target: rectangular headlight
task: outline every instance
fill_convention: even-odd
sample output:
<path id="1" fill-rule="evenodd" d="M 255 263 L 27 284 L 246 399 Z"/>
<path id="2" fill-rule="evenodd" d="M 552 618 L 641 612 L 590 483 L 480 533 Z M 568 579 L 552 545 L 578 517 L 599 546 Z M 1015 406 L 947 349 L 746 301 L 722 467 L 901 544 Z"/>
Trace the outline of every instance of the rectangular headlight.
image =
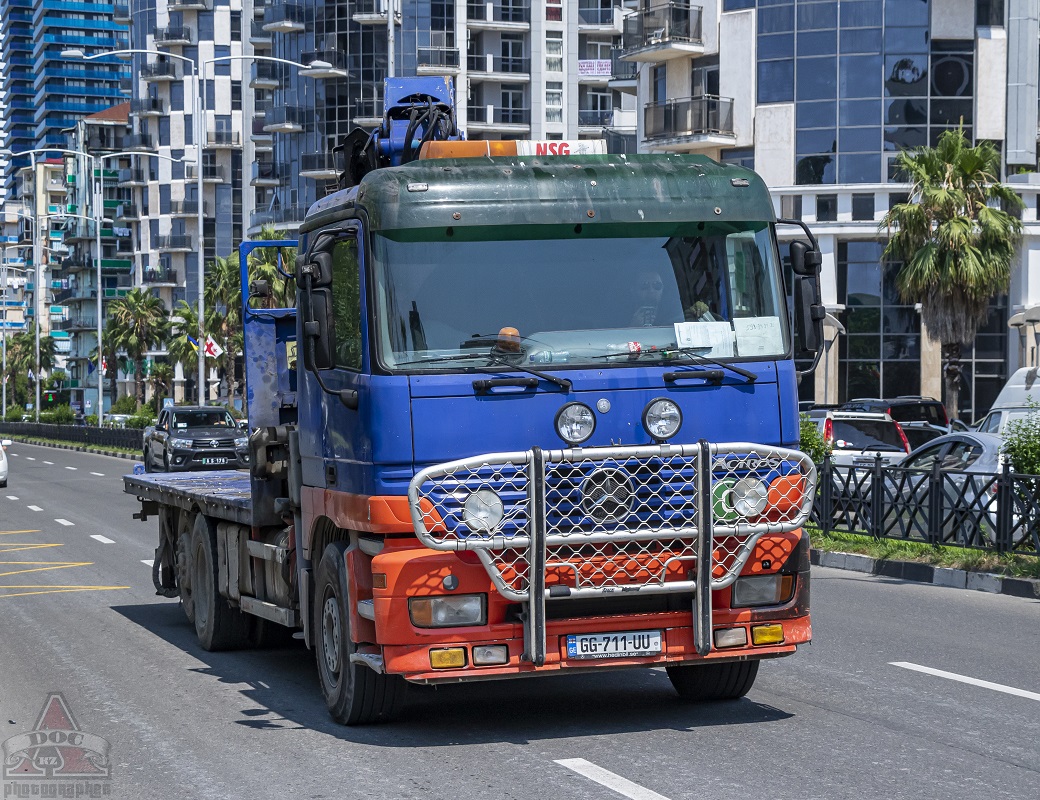
<path id="1" fill-rule="evenodd" d="M 418 597 L 409 599 L 409 613 L 413 625 L 422 628 L 439 628 L 484 625 L 486 617 L 486 594 L 471 595 Z"/>
<path id="2" fill-rule="evenodd" d="M 748 607 L 774 605 L 781 603 L 781 575 L 767 575 L 739 577 L 734 583 L 732 589 L 732 607 Z"/>

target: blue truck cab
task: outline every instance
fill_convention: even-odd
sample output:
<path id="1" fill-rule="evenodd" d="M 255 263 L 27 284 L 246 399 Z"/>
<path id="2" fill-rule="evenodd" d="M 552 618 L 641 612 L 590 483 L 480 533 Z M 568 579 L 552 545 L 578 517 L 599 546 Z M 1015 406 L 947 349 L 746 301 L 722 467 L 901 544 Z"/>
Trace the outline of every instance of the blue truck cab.
<path id="1" fill-rule="evenodd" d="M 457 142 L 415 162 L 369 171 L 358 184 L 316 202 L 299 231 L 296 264 L 297 309 L 243 309 L 253 472 L 232 513 L 211 502 L 173 501 L 140 477 L 128 490 L 174 509 L 161 518 L 166 566 L 157 581 L 175 595 L 191 577 L 172 555 L 185 549 L 201 559 L 213 548 L 216 592 L 196 580 L 194 598 L 230 627 L 243 615 L 300 628 L 315 653 L 321 687 L 332 716 L 346 724 L 387 719 L 399 704 L 405 682 L 454 682 L 613 667 L 664 667 L 681 697 L 707 700 L 740 697 L 752 686 L 760 660 L 788 655 L 810 639 L 808 540 L 802 530 L 814 493 L 815 469 L 798 448 L 796 352 L 815 349 L 820 318 L 815 241 L 791 245 L 796 326 L 792 326 L 768 190 L 754 172 L 694 155 L 487 155 L 461 158 Z M 243 244 L 243 275 L 250 248 L 266 243 Z"/>

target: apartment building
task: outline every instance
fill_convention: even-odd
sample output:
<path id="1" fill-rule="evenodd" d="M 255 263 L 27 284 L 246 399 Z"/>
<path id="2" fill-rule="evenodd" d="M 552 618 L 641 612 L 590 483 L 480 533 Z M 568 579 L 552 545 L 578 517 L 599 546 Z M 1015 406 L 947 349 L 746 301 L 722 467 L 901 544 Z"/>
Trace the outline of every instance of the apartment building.
<path id="1" fill-rule="evenodd" d="M 121 101 L 120 81 L 129 76 L 127 63 L 116 58 L 85 62 L 63 56 L 63 51 L 70 48 L 115 49 L 127 46 L 126 28 L 114 19 L 113 6 L 108 3 L 72 3 L 61 0 L 0 0 L 0 47 L 4 53 L 3 86 L 8 109 L 3 121 L 8 147 L 14 155 L 3 180 L 10 196 L 17 171 L 30 163 L 28 156 L 18 154 L 34 148 L 64 147 L 65 139 L 63 132 L 84 116 L 101 111 Z"/>
<path id="2" fill-rule="evenodd" d="M 968 137 L 996 142 L 1004 155 L 1006 179 L 1020 189 L 1026 233 L 1010 296 L 995 299 L 989 319 L 966 354 L 961 417 L 973 419 L 986 411 L 1009 372 L 1036 355 L 1029 310 L 1040 304 L 1040 223 L 1037 218 L 1037 60 L 1040 47 L 1036 1 L 1015 0 L 678 0 L 645 3 L 625 18 L 621 59 L 635 65 L 639 151 L 698 153 L 756 169 L 771 187 L 778 216 L 805 220 L 819 237 L 823 253 L 822 289 L 829 312 L 827 355 L 814 380 L 799 387 L 803 399 L 835 403 L 855 396 L 942 395 L 941 353 L 921 324 L 919 310 L 901 301 L 894 284 L 899 265 L 881 262 L 885 234 L 877 226 L 891 205 L 906 200 L 908 188 L 893 165 L 899 150 L 935 143 L 942 132 L 962 125 Z M 1009 324 L 1020 333 L 1009 337 Z"/>
<path id="3" fill-rule="evenodd" d="M 634 150 L 637 114 L 633 69 L 614 57 L 621 42 L 624 9 L 620 0 L 490 0 L 366 0 L 325 2 L 321 0 L 254 0 L 255 19 L 248 38 L 253 51 L 308 65 L 304 70 L 260 61 L 253 64 L 250 82 L 255 101 L 250 134 L 258 152 L 250 183 L 253 188 L 255 211 L 248 224 L 252 234 L 267 224 L 290 229 L 299 224 L 311 203 L 335 188 L 336 172 L 330 151 L 350 130 L 377 126 L 383 111 L 383 81 L 387 75 L 445 75 L 453 77 L 460 125 L 471 139 L 537 138 L 544 139 L 606 138 L 616 151 Z M 393 59 L 388 59 L 389 17 L 393 25 Z M 630 92 L 619 89 L 614 79 L 619 75 Z"/>

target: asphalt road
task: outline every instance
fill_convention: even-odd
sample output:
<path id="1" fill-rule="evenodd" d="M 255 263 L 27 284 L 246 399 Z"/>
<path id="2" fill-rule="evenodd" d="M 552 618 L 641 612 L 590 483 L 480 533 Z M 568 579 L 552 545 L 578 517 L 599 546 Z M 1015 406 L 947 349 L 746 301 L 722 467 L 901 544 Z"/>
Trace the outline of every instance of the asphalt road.
<path id="1" fill-rule="evenodd" d="M 413 690 L 401 721 L 389 726 L 347 728 L 331 723 L 324 710 L 310 653 L 297 642 L 266 650 L 210 654 L 202 650 L 176 602 L 155 597 L 149 573 L 158 523 L 133 521 L 134 499 L 123 494 L 120 475 L 131 469 L 131 461 L 18 444 L 10 448 L 10 485 L 0 492 L 0 741 L 31 731 L 50 692 L 61 692 L 80 729 L 110 742 L 112 796 L 124 798 L 568 798 L 656 800 L 686 798 L 1036 798 L 1040 780 L 1040 604 L 1034 601 L 818 569 L 813 574 L 814 643 L 792 657 L 764 664 L 755 687 L 743 701 L 714 705 L 680 704 L 661 670 L 618 672 Z"/>

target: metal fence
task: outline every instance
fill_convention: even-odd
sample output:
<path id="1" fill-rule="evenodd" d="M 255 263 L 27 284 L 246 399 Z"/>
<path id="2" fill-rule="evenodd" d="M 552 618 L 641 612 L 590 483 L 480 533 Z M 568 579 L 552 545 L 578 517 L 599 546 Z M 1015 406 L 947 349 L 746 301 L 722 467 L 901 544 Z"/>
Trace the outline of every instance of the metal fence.
<path id="1" fill-rule="evenodd" d="M 0 435 L 34 437 L 71 442 L 81 444 L 123 448 L 141 452 L 143 446 L 143 431 L 136 429 L 102 428 L 91 426 L 63 425 L 38 423 L 12 423 L 0 422 Z"/>
<path id="2" fill-rule="evenodd" d="M 825 532 L 840 531 L 863 533 L 874 537 L 962 547 L 994 552 L 1033 556 L 1040 556 L 1040 476 L 1015 474 L 1007 464 L 996 474 L 944 469 L 937 463 L 930 471 L 914 470 L 885 465 L 879 458 L 871 467 L 843 467 L 833 465 L 828 458 L 820 468 L 817 497 L 810 520 Z"/>

